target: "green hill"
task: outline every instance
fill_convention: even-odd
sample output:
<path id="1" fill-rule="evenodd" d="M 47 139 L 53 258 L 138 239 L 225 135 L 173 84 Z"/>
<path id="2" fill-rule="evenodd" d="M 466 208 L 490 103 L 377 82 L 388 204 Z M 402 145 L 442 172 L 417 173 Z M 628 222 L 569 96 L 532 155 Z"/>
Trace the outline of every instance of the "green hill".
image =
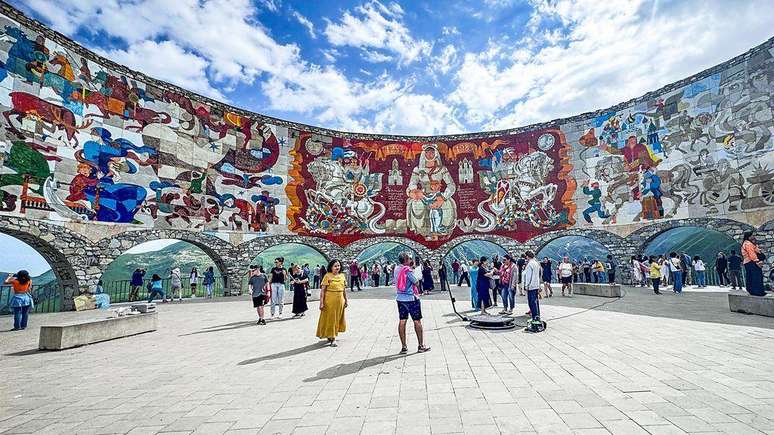
<path id="1" fill-rule="evenodd" d="M 196 267 L 201 276 L 206 268 L 215 265 L 208 255 L 196 246 L 186 242 L 178 242 L 156 251 L 146 252 L 135 254 L 124 254 L 120 256 L 109 265 L 102 276 L 103 282 L 129 280 L 133 271 L 137 268 L 144 268 L 147 272 L 147 277 L 155 273 L 163 277 L 168 276 L 170 270 L 175 267 L 180 267 L 183 277 L 188 275 L 192 267 Z M 215 268 L 216 275 L 220 274 L 216 266 Z"/>
<path id="2" fill-rule="evenodd" d="M 603 245 L 591 239 L 580 236 L 565 236 L 553 240 L 546 245 L 537 253 L 536 257 L 540 260 L 547 256 L 556 264 L 560 263 L 563 256 L 567 256 L 572 260 L 577 261 L 584 257 L 592 259 L 605 259 L 609 252 Z"/>
<path id="3" fill-rule="evenodd" d="M 267 269 L 272 267 L 275 258 L 282 257 L 285 259 L 285 266 L 289 267 L 292 263 L 301 265 L 308 264 L 311 269 L 317 265 L 328 265 L 325 257 L 316 250 L 306 245 L 292 243 L 275 246 L 267 249 L 256 256 L 253 261 L 253 264 L 260 265 Z"/>
<path id="4" fill-rule="evenodd" d="M 32 281 L 35 286 L 44 285 L 57 280 L 54 274 L 53 270 L 50 269 L 45 272 L 37 276 L 32 277 Z M 0 279 L 4 280 L 7 275 L 17 273 L 15 272 L 0 272 Z"/>

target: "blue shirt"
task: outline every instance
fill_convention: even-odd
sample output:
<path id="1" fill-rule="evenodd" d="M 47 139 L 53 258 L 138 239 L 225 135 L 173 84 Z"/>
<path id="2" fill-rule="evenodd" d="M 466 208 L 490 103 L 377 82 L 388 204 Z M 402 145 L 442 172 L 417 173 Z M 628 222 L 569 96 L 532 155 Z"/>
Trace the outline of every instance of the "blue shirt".
<path id="1" fill-rule="evenodd" d="M 396 284 L 396 301 L 410 302 L 416 300 L 416 297 L 413 292 L 413 287 L 417 282 L 417 280 L 413 273 L 413 270 L 409 269 L 406 274 L 407 280 L 407 288 L 403 289 L 398 288 L 398 277 L 402 266 L 400 266 L 395 268 L 394 273 L 394 281 Z"/>

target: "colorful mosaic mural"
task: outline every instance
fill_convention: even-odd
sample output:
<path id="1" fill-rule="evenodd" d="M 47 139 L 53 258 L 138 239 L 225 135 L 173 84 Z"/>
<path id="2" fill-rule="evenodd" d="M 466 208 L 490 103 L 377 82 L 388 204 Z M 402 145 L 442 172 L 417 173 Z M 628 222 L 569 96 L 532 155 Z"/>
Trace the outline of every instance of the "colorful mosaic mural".
<path id="1" fill-rule="evenodd" d="M 572 227 L 628 224 L 664 219 L 723 216 L 742 221 L 766 220 L 747 217 L 774 206 L 774 127 L 772 101 L 774 66 L 771 40 L 746 57 L 626 105 L 541 126 L 493 134 L 477 134 L 427 138 L 386 137 L 337 133 L 266 118 L 213 102 L 114 65 L 61 38 L 52 39 L 50 31 L 0 17 L 0 213 L 43 220 L 115 223 L 132 227 L 175 228 L 228 232 L 313 235 L 343 244 L 376 235 L 408 237 L 434 248 L 461 234 L 499 234 L 523 241 L 545 232 Z"/>
<path id="2" fill-rule="evenodd" d="M 524 240 L 543 231 L 565 228 L 573 224 L 574 208 L 571 200 L 575 185 L 570 176 L 568 149 L 559 130 L 544 130 L 483 140 L 418 142 L 412 141 L 359 141 L 301 132 L 294 134 L 295 144 L 290 175 L 292 180 L 287 189 L 289 200 L 289 226 L 291 231 L 338 240 L 351 240 L 367 235 L 401 235 L 418 240 L 429 246 L 439 245 L 451 237 L 465 233 L 501 233 Z"/>

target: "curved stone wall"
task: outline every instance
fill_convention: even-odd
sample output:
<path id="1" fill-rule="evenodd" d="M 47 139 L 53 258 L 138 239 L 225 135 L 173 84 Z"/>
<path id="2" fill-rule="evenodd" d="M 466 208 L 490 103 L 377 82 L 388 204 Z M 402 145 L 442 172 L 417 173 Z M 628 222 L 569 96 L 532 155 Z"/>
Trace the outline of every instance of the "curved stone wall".
<path id="1" fill-rule="evenodd" d="M 110 252 L 173 230 L 202 234 L 181 238 L 200 241 L 213 250 L 231 249 L 238 259 L 246 255 L 238 246 L 263 247 L 275 242 L 260 237 L 278 235 L 323 248 L 328 256 L 345 255 L 376 238 L 406 240 L 429 256 L 441 255 L 459 240 L 475 238 L 507 241 L 507 246 L 538 246 L 564 233 L 602 235 L 615 248 L 629 233 L 644 234 L 685 219 L 729 221 L 757 227 L 771 221 L 774 204 L 774 121 L 772 115 L 774 38 L 738 57 L 685 80 L 611 108 L 556 121 L 504 131 L 449 136 L 419 137 L 344 133 L 279 120 L 233 108 L 126 69 L 83 48 L 4 4 L 0 4 L 0 212 L 6 222 L 41 221 L 70 228 Z M 245 266 L 220 258 L 217 265 L 227 274 L 240 273 Z M 98 239 L 131 231 L 137 232 L 107 240 Z M 207 242 L 208 238 L 223 240 L 223 246 Z M 81 286 L 99 274 L 91 272 Z"/>

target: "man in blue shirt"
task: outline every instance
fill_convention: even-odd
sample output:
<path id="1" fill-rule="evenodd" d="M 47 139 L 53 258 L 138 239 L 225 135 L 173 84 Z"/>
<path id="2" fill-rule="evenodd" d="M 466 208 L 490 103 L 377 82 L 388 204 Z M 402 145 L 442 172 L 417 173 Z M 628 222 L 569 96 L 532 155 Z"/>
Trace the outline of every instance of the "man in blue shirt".
<path id="1" fill-rule="evenodd" d="M 413 266 L 409 260 L 410 256 L 406 252 L 399 254 L 398 258 L 399 264 L 395 269 L 394 274 L 394 280 L 396 287 L 396 298 L 399 315 L 399 322 L 398 331 L 402 346 L 400 353 L 403 354 L 407 353 L 406 334 L 406 323 L 409 316 L 411 316 L 418 342 L 418 354 L 431 350 L 423 344 L 423 329 L 421 321 L 422 316 L 421 311 L 421 305 L 416 288 L 418 281 L 412 270 Z"/>

